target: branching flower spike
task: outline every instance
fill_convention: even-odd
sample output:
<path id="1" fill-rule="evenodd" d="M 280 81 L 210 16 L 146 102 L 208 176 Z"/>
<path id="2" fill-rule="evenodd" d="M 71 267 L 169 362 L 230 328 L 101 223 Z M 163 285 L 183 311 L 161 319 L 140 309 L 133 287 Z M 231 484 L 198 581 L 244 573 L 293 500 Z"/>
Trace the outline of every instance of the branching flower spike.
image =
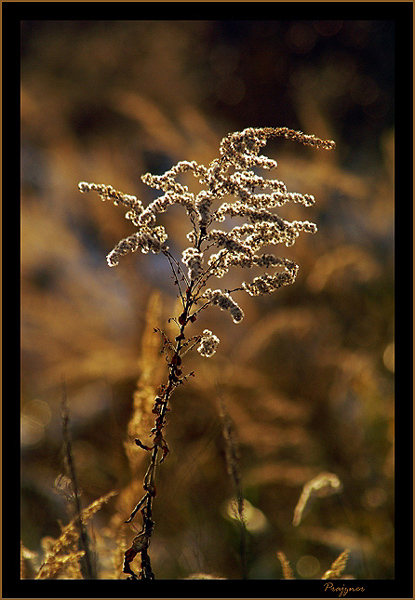
<path id="1" fill-rule="evenodd" d="M 266 127 L 261 128 L 249 128 L 228 135 L 221 141 L 219 149 L 220 158 L 214 159 L 208 166 L 200 165 L 195 161 L 181 161 L 162 175 L 145 174 L 141 179 L 146 185 L 161 191 L 160 196 L 146 206 L 135 196 L 125 194 L 108 185 L 81 182 L 78 189 L 83 193 L 96 192 L 102 200 L 111 200 L 115 205 L 123 204 L 128 210 L 125 216 L 136 227 L 136 231 L 116 244 L 107 257 L 108 266 L 117 266 L 121 257 L 130 252 L 161 253 L 166 256 L 173 272 L 182 306 L 180 315 L 171 318 L 179 329 L 173 343 L 162 330 L 163 350 L 167 357 L 168 373 L 167 381 L 160 386 L 154 402 L 155 425 L 149 434 L 153 443 L 145 444 L 136 438 L 136 445 L 150 454 L 150 463 L 143 482 L 144 494 L 126 521 L 130 522 L 139 510 L 143 520 L 142 528 L 125 554 L 124 571 L 134 579 L 154 579 L 148 550 L 154 527 L 152 509 L 156 491 L 155 479 L 157 466 L 165 459 L 169 451 L 164 435 L 169 402 L 176 387 L 186 382 L 189 375 L 183 375 L 182 357 L 196 346 L 201 356 L 210 357 L 218 350 L 219 338 L 207 329 L 192 338 L 186 338 L 187 326 L 196 321 L 199 312 L 212 304 L 228 312 L 235 323 L 243 321 L 244 313 L 232 294 L 242 290 L 253 296 L 268 294 L 295 281 L 299 266 L 291 260 L 260 251 L 264 248 L 281 244 L 292 246 L 301 232 L 314 233 L 318 230 L 314 223 L 307 221 L 287 221 L 274 211 L 289 201 L 308 207 L 314 204 L 314 197 L 307 194 L 288 192 L 284 182 L 257 174 L 261 169 L 268 171 L 277 167 L 276 161 L 258 153 L 270 138 L 281 137 L 320 149 L 329 150 L 335 148 L 335 143 L 283 127 L 277 128 Z M 190 245 L 182 251 L 181 262 L 172 255 L 167 244 L 168 235 L 163 225 L 157 224 L 157 216 L 176 204 L 183 205 L 191 226 L 186 238 Z M 221 279 L 232 267 L 252 268 L 256 267 L 264 270 L 262 274 L 232 290 L 206 288 L 210 278 Z M 177 181 L 177 177 L 184 173 L 191 173 L 203 187 L 198 194 L 191 193 L 187 186 Z M 131 564 L 137 554 L 141 554 L 141 569 L 138 576 L 132 571 Z M 232 217 L 242 217 L 244 223 L 232 226 Z M 218 228 L 227 220 L 223 229 Z"/>

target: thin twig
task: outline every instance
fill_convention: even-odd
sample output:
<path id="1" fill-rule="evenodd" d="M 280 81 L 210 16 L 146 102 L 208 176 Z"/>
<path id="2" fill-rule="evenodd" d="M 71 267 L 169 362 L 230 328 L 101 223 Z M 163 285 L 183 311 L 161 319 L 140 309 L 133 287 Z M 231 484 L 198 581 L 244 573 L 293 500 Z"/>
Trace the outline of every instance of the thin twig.
<path id="1" fill-rule="evenodd" d="M 178 275 L 179 271 L 181 275 L 184 282 L 185 281 L 187 288 L 189 284 L 187 280 L 186 276 L 179 263 L 167 249 L 163 252 L 168 259 L 175 278 L 175 282 L 178 288 L 180 297 L 181 298 L 183 307 L 185 306 L 185 300 L 182 292 Z M 175 263 L 177 270 L 177 274 L 176 272 L 173 263 Z"/>
<path id="2" fill-rule="evenodd" d="M 62 425 L 62 430 L 65 452 L 65 466 L 67 471 L 67 475 L 70 479 L 72 484 L 76 519 L 79 530 L 79 548 L 84 551 L 84 555 L 80 559 L 81 571 L 84 579 L 97 579 L 96 562 L 93 558 L 90 548 L 90 541 L 82 516 L 82 509 L 79 489 L 72 449 L 72 443 L 69 428 L 69 414 L 67 402 L 66 382 L 62 375 L 62 398 L 61 403 Z"/>
<path id="3" fill-rule="evenodd" d="M 218 400 L 225 442 L 225 452 L 227 469 L 234 486 L 236 501 L 236 512 L 237 518 L 240 528 L 240 548 L 242 579 L 248 579 L 247 554 L 247 534 L 246 521 L 244 511 L 244 498 L 242 488 L 240 468 L 240 454 L 235 425 L 226 408 L 224 400 L 219 389 Z"/>

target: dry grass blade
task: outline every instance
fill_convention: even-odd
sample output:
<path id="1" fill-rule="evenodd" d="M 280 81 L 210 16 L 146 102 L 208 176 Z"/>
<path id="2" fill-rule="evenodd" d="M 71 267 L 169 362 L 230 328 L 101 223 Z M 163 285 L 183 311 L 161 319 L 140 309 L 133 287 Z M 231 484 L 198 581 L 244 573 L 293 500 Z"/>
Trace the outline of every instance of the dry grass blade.
<path id="1" fill-rule="evenodd" d="M 339 556 L 332 564 L 329 570 L 323 575 L 322 579 L 332 579 L 339 578 L 343 572 L 346 566 L 350 551 L 346 549 L 346 550 L 342 552 Z"/>
<path id="2" fill-rule="evenodd" d="M 235 515 L 240 527 L 240 549 L 243 579 L 248 579 L 247 560 L 247 538 L 246 521 L 244 511 L 244 499 L 242 489 L 240 467 L 240 453 L 235 424 L 227 410 L 223 399 L 219 397 L 220 414 L 222 419 L 223 431 L 225 442 L 225 453 L 228 473 L 233 483 L 235 491 Z"/>
<path id="3" fill-rule="evenodd" d="M 292 569 L 288 560 L 283 552 L 279 551 L 277 554 L 279 560 L 281 564 L 283 573 L 283 578 L 286 579 L 295 579 Z"/>
<path id="4" fill-rule="evenodd" d="M 132 415 L 128 427 L 129 440 L 125 445 L 125 449 L 132 468 L 136 465 L 136 453 L 131 444 L 131 439 L 140 438 L 147 435 L 152 425 L 153 417 L 152 411 L 157 388 L 161 377 L 161 370 L 165 365 L 164 360 L 160 360 L 160 337 L 153 331 L 160 323 L 162 307 L 160 294 L 156 291 L 149 297 L 145 318 L 145 327 L 143 335 L 139 360 L 140 375 L 137 382 L 137 387 L 134 393 Z"/>
<path id="5" fill-rule="evenodd" d="M 79 531 L 79 550 L 82 551 L 80 565 L 83 579 L 97 579 L 96 564 L 90 546 L 90 540 L 83 521 L 80 495 L 72 447 L 72 442 L 69 427 L 69 414 L 66 387 L 66 382 L 62 376 L 62 398 L 61 403 L 62 425 L 63 438 L 65 451 L 65 468 L 67 472 L 67 482 L 73 490 L 73 494 L 70 494 L 73 506 L 74 512 L 77 518 L 77 524 Z"/>
<path id="6" fill-rule="evenodd" d="M 32 562 L 37 557 L 37 553 L 31 551 L 23 545 L 22 540 L 20 543 L 20 579 L 33 579 L 35 576 L 35 570 L 34 566 Z"/>
<path id="7" fill-rule="evenodd" d="M 43 565 L 35 579 L 55 579 L 64 577 L 66 579 L 82 579 L 82 574 L 79 561 L 85 556 L 85 550 L 75 551 L 68 554 L 58 555 L 54 555 L 52 560 Z"/>
<path id="8" fill-rule="evenodd" d="M 294 512 L 293 523 L 294 526 L 298 526 L 302 519 L 305 509 L 313 498 L 318 497 L 323 497 L 340 491 L 342 486 L 340 481 L 336 475 L 329 473 L 323 472 L 304 485 L 303 490 Z"/>
<path id="9" fill-rule="evenodd" d="M 63 566 L 65 566 L 69 563 L 77 563 L 80 577 L 80 572 L 78 560 L 84 555 L 84 551 L 77 552 L 73 550 L 73 545 L 79 540 L 79 531 L 77 523 L 79 517 L 77 517 L 64 527 L 60 536 L 52 545 L 35 578 L 36 579 L 49 579 L 56 578 Z M 83 522 L 85 523 L 90 520 L 97 511 L 117 493 L 113 491 L 92 502 L 87 508 L 82 511 Z M 70 550 L 66 554 L 60 553 Z"/>

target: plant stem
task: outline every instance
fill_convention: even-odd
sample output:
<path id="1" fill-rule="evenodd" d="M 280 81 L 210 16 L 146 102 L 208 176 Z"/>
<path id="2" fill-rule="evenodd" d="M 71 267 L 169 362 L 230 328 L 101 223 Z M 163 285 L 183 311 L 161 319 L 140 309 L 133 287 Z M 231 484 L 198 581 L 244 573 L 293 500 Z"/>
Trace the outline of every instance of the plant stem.
<path id="1" fill-rule="evenodd" d="M 62 402 L 61 400 L 63 438 L 65 446 L 65 459 L 68 475 L 72 484 L 76 518 L 79 531 L 79 546 L 80 550 L 84 550 L 84 556 L 80 558 L 81 571 L 84 579 L 97 579 L 95 563 L 91 554 L 89 537 L 82 517 L 82 509 L 79 488 L 77 480 L 75 465 L 73 457 L 71 437 L 69 430 L 69 415 L 67 403 L 67 396 L 65 379 L 62 376 Z"/>
<path id="2" fill-rule="evenodd" d="M 161 386 L 160 395 L 156 397 L 153 411 L 157 416 L 151 434 L 154 438 L 154 445 L 150 448 L 142 444 L 140 440 L 135 440 L 140 447 L 151 452 L 150 464 L 145 475 L 143 483 L 144 495 L 132 512 L 126 523 L 130 523 L 140 509 L 143 519 L 142 529 L 134 539 L 130 548 L 126 551 L 123 572 L 131 575 L 131 579 L 155 579 L 148 551 L 155 523 L 152 518 L 153 510 L 153 502 L 156 495 L 155 475 L 157 464 L 163 462 L 169 451 L 163 435 L 163 430 L 166 424 L 166 415 L 169 410 L 168 403 L 176 387 L 183 382 L 180 355 L 185 339 L 184 331 L 189 320 L 189 315 L 194 303 L 194 297 L 192 293 L 195 281 L 191 281 L 185 292 L 185 296 L 180 292 L 184 310 L 177 320 L 180 327 L 179 334 L 176 338 L 176 345 L 169 363 L 168 384 Z M 138 553 L 141 553 L 141 570 L 138 577 L 132 570 L 130 564 Z M 157 462 L 159 450 L 163 451 L 159 463 Z"/>

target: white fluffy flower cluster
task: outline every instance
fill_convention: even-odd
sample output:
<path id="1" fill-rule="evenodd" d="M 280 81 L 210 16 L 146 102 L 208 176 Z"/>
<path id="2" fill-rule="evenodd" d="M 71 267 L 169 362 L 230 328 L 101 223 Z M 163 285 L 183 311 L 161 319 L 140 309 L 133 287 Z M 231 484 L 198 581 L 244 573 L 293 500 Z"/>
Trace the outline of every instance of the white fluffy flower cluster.
<path id="1" fill-rule="evenodd" d="M 221 249 L 219 253 L 211 255 L 208 262 L 212 272 L 216 277 L 220 278 L 233 266 L 239 266 L 243 268 L 250 268 L 255 266 L 269 268 L 283 267 L 285 271 L 276 274 L 272 276 L 266 273 L 259 277 L 255 278 L 253 284 L 242 283 L 242 287 L 251 295 L 260 295 L 274 291 L 284 285 L 288 285 L 294 282 L 298 272 L 298 266 L 295 262 L 285 258 L 280 258 L 270 254 L 257 255 L 240 252 L 235 252 L 231 253 Z M 274 289 L 271 289 L 271 281 L 274 281 L 275 285 Z M 261 285 L 261 279 L 267 282 L 267 285 Z"/>
<path id="2" fill-rule="evenodd" d="M 243 319 L 244 315 L 242 310 L 229 293 L 224 292 L 219 289 L 213 291 L 209 288 L 203 293 L 202 297 L 206 299 L 214 305 L 218 305 L 221 310 L 225 310 L 229 309 L 232 318 L 235 323 L 239 323 Z"/>
<path id="3" fill-rule="evenodd" d="M 244 282 L 241 288 L 254 296 L 270 293 L 282 286 L 295 282 L 298 267 L 294 262 L 267 254 L 255 254 L 264 246 L 282 244 L 292 246 L 301 232 L 316 233 L 316 225 L 308 221 L 286 221 L 271 209 L 283 206 L 287 201 L 309 206 L 315 202 L 312 195 L 288 192 L 284 183 L 275 179 L 264 178 L 254 172 L 253 168 L 271 169 L 277 167 L 277 162 L 258 153 L 271 137 L 281 137 L 297 141 L 303 144 L 329 150 L 335 147 L 335 143 L 283 127 L 277 128 L 264 127 L 247 129 L 227 135 L 220 143 L 220 158 L 212 161 L 208 166 L 200 165 L 194 161 L 180 161 L 162 175 L 145 174 L 142 178 L 144 183 L 164 192 L 146 207 L 134 196 L 124 194 L 107 185 L 81 182 L 79 188 L 81 192 L 96 191 L 102 199 L 124 204 L 128 209 L 126 216 L 138 229 L 136 233 L 119 242 L 107 257 L 109 266 L 117 265 L 120 256 L 140 249 L 144 252 L 167 252 L 167 234 L 163 226 L 156 224 L 156 214 L 165 212 L 170 205 L 177 204 L 184 206 L 192 224 L 192 230 L 186 235 L 192 245 L 182 253 L 182 261 L 188 268 L 188 289 L 195 289 L 195 297 L 202 297 L 224 309 L 229 309 L 235 323 L 243 318 L 243 312 L 230 295 L 219 290 L 207 290 L 202 296 L 198 295 L 210 276 L 222 277 L 231 266 L 279 268 L 284 270 L 271 274 L 266 272 L 249 283 Z M 196 195 L 190 192 L 187 186 L 176 181 L 177 175 L 190 172 L 204 188 Z M 212 228 L 213 223 L 240 216 L 245 220 L 243 224 L 224 231 Z M 207 267 L 203 270 L 204 255 L 214 245 L 220 250 L 209 257 Z M 235 202 L 223 201 L 230 196 L 235 196 Z M 215 211 L 211 209 L 214 202 L 219 204 Z"/>
<path id="4" fill-rule="evenodd" d="M 162 226 L 158 226 L 153 228 L 143 227 L 137 232 L 119 242 L 111 252 L 107 255 L 107 262 L 110 267 L 118 265 L 119 257 L 131 252 L 136 252 L 139 248 L 143 253 L 147 253 L 150 249 L 155 255 L 167 247 L 164 244 L 167 238 L 167 234 Z"/>
<path id="5" fill-rule="evenodd" d="M 269 169 L 274 168 L 278 165 L 275 161 L 263 156 L 258 156 L 259 149 L 267 144 L 268 139 L 275 137 L 282 137 L 296 141 L 298 141 L 304 145 L 312 146 L 329 150 L 335 148 L 335 142 L 328 140 L 322 140 L 312 135 L 307 135 L 299 131 L 295 131 L 285 127 L 264 127 L 262 128 L 248 128 L 240 132 L 231 133 L 223 139 L 220 145 L 220 154 L 223 156 L 230 156 L 236 166 L 243 167 L 257 165 Z"/>
<path id="6" fill-rule="evenodd" d="M 218 346 L 220 342 L 219 338 L 213 334 L 209 329 L 205 329 L 201 338 L 199 347 L 197 349 L 200 354 L 205 357 L 211 357 L 215 353 Z"/>
<path id="7" fill-rule="evenodd" d="M 148 253 L 149 249 L 154 253 L 158 253 L 163 250 L 167 250 L 165 243 L 168 237 L 164 227 L 160 225 L 156 226 L 156 218 L 155 213 L 165 210 L 163 202 L 157 203 L 157 200 L 144 209 L 142 202 L 134 196 L 124 194 L 116 190 L 110 185 L 81 182 L 77 185 L 82 194 L 91 191 L 96 191 L 103 201 L 108 200 L 112 200 L 115 205 L 122 204 L 130 209 L 126 214 L 126 218 L 132 221 L 134 225 L 138 227 L 139 231 L 120 241 L 108 255 L 107 260 L 109 266 L 116 266 L 119 261 L 119 257 L 131 252 L 136 252 L 139 248 L 144 253 Z"/>
<path id="8" fill-rule="evenodd" d="M 188 277 L 190 281 L 197 279 L 202 271 L 203 253 L 199 251 L 194 247 L 190 247 L 183 251 L 182 256 L 182 262 L 188 266 Z"/>

